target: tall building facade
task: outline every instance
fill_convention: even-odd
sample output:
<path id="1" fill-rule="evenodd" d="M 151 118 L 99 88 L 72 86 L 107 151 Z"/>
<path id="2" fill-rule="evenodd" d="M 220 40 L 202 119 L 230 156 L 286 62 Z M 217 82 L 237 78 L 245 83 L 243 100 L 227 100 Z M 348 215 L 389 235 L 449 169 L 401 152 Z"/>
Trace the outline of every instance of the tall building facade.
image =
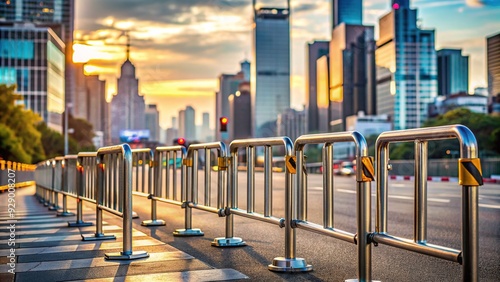
<path id="1" fill-rule="evenodd" d="M 373 26 L 354 25 L 342 23 L 333 29 L 332 38 L 330 45 L 330 100 L 334 103 L 338 103 L 340 107 L 341 130 L 346 130 L 346 118 L 352 115 L 356 115 L 360 110 L 372 116 L 376 112 L 375 61 L 375 51 L 374 30 Z"/>
<path id="2" fill-rule="evenodd" d="M 160 113 L 159 112 L 156 104 L 149 104 L 146 106 L 145 113 L 145 118 L 146 128 L 149 130 L 150 134 L 150 141 L 154 141 L 159 142 L 160 140 L 160 129 L 159 122 L 160 118 L 159 117 Z"/>
<path id="3" fill-rule="evenodd" d="M 318 93 L 317 67 L 316 63 L 319 58 L 329 53 L 329 41 L 315 41 L 311 43 L 307 43 L 306 50 L 306 96 L 305 103 L 306 101 L 306 106 L 308 125 L 307 132 L 316 132 L 319 130 L 318 113 L 318 103 L 317 105 Z"/>
<path id="4" fill-rule="evenodd" d="M 292 109 L 287 109 L 278 115 L 277 122 L 277 136 L 287 136 L 291 138 L 291 140 L 296 140 L 300 136 L 306 134 L 306 128 L 307 124 L 306 119 L 306 111 L 299 111 Z"/>
<path id="5" fill-rule="evenodd" d="M 344 23 L 354 25 L 362 25 L 362 0 L 332 0 L 332 15 L 331 13 L 332 19 L 331 21 L 332 25 L 332 30 L 341 23 Z"/>
<path id="6" fill-rule="evenodd" d="M 438 78 L 437 83 L 439 96 L 447 96 L 462 92 L 468 92 L 469 84 L 469 56 L 462 56 L 462 49 L 442 49 L 437 51 L 437 72 Z"/>
<path id="7" fill-rule="evenodd" d="M 8 1 L 0 1 L 0 21 L 7 22 L 30 22 L 40 26 L 50 27 L 64 43 L 65 65 L 64 71 L 65 77 L 65 96 L 66 102 L 73 102 L 74 88 L 74 72 L 72 67 L 73 45 L 74 17 L 74 0 L 12 0 Z"/>
<path id="8" fill-rule="evenodd" d="M 16 92 L 23 96 L 25 107 L 40 115 L 50 128 L 62 132 L 62 117 L 65 107 L 64 75 L 65 65 L 65 46 L 63 42 L 51 28 L 45 27 L 36 27 L 30 23 L 21 23 L 8 26 L 0 26 L 0 83 L 10 85 L 17 84 Z"/>
<path id="9" fill-rule="evenodd" d="M 117 83 L 117 93 L 113 98 L 111 102 L 111 111 L 112 115 L 111 120 L 111 133 L 113 142 L 118 142 L 121 130 L 142 130 L 146 129 L 145 118 L 145 102 L 143 96 L 139 95 L 138 86 L 139 81 L 136 77 L 135 71 L 135 67 L 128 58 L 128 51 L 127 53 L 127 59 L 121 67 L 121 75 Z"/>
<path id="10" fill-rule="evenodd" d="M 180 111 L 179 112 L 178 121 L 179 119 L 178 137 L 181 137 L 187 139 L 189 143 L 197 139 L 196 133 L 195 116 L 195 111 L 193 107 L 191 106 L 187 106 L 186 108 Z"/>
<path id="11" fill-rule="evenodd" d="M 239 85 L 244 82 L 248 82 L 250 77 L 250 64 L 246 59 L 239 64 L 241 68 L 239 72 L 235 74 L 221 74 L 219 77 L 219 88 L 216 94 L 216 112 L 215 116 L 216 132 L 216 140 L 223 140 L 221 131 L 220 133 L 220 128 L 219 119 L 222 117 L 229 117 L 230 113 L 229 104 L 229 100 L 230 95 L 234 95 L 238 90 Z"/>
<path id="12" fill-rule="evenodd" d="M 269 8 L 263 7 L 257 10 L 255 6 L 255 0 L 253 2 L 254 17 L 253 40 L 253 57 L 251 81 L 251 91 L 253 118 L 252 124 L 253 128 L 252 132 L 255 137 L 259 137 L 276 136 L 276 131 L 271 125 L 276 123 L 277 115 L 290 107 L 290 19 L 289 0 L 286 8 Z"/>
<path id="13" fill-rule="evenodd" d="M 489 95 L 491 95 L 496 103 L 500 103 L 500 33 L 496 33 L 498 34 L 487 37 L 487 71 L 488 89 Z"/>
<path id="14" fill-rule="evenodd" d="M 238 91 L 233 95 L 229 96 L 230 111 L 228 128 L 230 133 L 229 136 L 229 140 L 252 138 L 251 126 L 252 120 L 250 86 L 250 82 L 242 82 L 239 87 Z"/>
<path id="15" fill-rule="evenodd" d="M 74 104 L 72 108 L 72 116 L 86 120 L 91 124 L 95 133 L 102 132 L 98 134 L 102 137 L 102 143 L 105 145 L 111 145 L 110 130 L 110 117 L 109 113 L 110 109 L 110 105 L 106 99 L 106 83 L 104 80 L 100 80 L 98 75 L 84 75 L 84 64 L 74 64 L 75 84 L 75 97 Z"/>
<path id="16" fill-rule="evenodd" d="M 437 94 L 437 60 L 436 56 L 434 30 L 424 30 L 417 27 L 417 10 L 410 8 L 409 0 L 392 0 L 392 11 L 379 19 L 379 39 L 377 43 L 376 57 L 377 73 L 377 114 L 388 114 L 393 121 L 395 130 L 402 129 L 419 128 L 428 117 L 428 105 L 433 102 Z"/>

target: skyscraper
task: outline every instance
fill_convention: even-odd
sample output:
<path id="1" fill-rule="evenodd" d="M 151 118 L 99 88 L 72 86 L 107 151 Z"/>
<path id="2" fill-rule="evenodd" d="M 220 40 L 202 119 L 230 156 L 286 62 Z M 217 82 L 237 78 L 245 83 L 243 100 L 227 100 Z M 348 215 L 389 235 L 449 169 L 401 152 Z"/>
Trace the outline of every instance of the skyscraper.
<path id="1" fill-rule="evenodd" d="M 344 23 L 354 25 L 362 25 L 362 0 L 332 0 L 332 30 L 341 23 Z"/>
<path id="2" fill-rule="evenodd" d="M 500 33 L 487 37 L 487 68 L 488 86 L 488 90 L 489 94 L 495 99 L 496 103 L 500 103 L 500 42 Z"/>
<path id="3" fill-rule="evenodd" d="M 191 141 L 196 140 L 196 136 L 195 115 L 195 111 L 193 107 L 188 105 L 184 111 L 184 136 L 187 140 Z"/>
<path id="4" fill-rule="evenodd" d="M 347 116 L 356 115 L 360 110 L 369 115 L 374 115 L 376 110 L 375 81 L 375 52 L 374 30 L 373 26 L 354 25 L 342 23 L 333 30 L 330 46 L 330 92 L 329 98 L 334 103 L 339 103 L 340 109 L 341 129 L 345 130 L 346 120 Z"/>
<path id="5" fill-rule="evenodd" d="M 65 45 L 52 29 L 47 27 L 37 27 L 30 23 L 22 23 L 0 26 L 0 83 L 10 85 L 17 84 L 16 92 L 23 96 L 25 107 L 40 115 L 50 128 L 62 132 L 62 114 L 64 110 L 64 70 L 65 64 L 64 55 Z"/>
<path id="6" fill-rule="evenodd" d="M 251 111 L 250 82 L 242 82 L 239 86 L 238 90 L 235 94 L 230 96 L 229 99 L 230 112 L 229 119 L 229 140 L 239 139 L 243 139 L 252 137 L 251 124 L 252 120 Z"/>
<path id="7" fill-rule="evenodd" d="M 319 130 L 318 119 L 318 107 L 317 100 L 318 96 L 317 73 L 317 67 L 316 63 L 319 58 L 323 56 L 328 54 L 329 50 L 329 41 L 315 41 L 311 43 L 307 43 L 306 50 L 306 104 L 308 124 L 307 132 L 315 132 Z"/>
<path id="8" fill-rule="evenodd" d="M 442 49 L 437 51 L 437 55 L 438 95 L 441 96 L 447 96 L 461 92 L 468 92 L 469 84 L 469 57 L 461 55 L 462 49 Z"/>
<path id="9" fill-rule="evenodd" d="M 234 95 L 238 90 L 239 85 L 243 82 L 248 81 L 249 77 L 250 64 L 246 59 L 240 63 L 241 70 L 236 74 L 221 74 L 219 77 L 219 89 L 216 94 L 216 112 L 215 116 L 216 130 L 216 140 L 223 140 L 220 130 L 219 117 L 229 117 L 230 114 L 229 103 L 228 99 L 230 95 Z"/>
<path id="10" fill-rule="evenodd" d="M 145 113 L 145 123 L 146 127 L 150 132 L 150 141 L 156 141 L 156 142 L 160 141 L 160 135 L 159 116 L 159 112 L 156 104 L 149 104 L 146 106 Z"/>
<path id="11" fill-rule="evenodd" d="M 278 114 L 282 112 L 290 107 L 290 32 L 289 21 L 290 13 L 288 0 L 286 8 L 270 8 L 264 7 L 257 10 L 255 0 L 253 2 L 254 17 L 253 40 L 253 57 L 251 81 L 251 91 L 253 118 L 253 135 L 257 137 L 276 136 L 276 130 L 270 125 L 275 124 Z"/>
<path id="12" fill-rule="evenodd" d="M 139 95 L 138 86 L 139 81 L 136 77 L 135 71 L 135 67 L 129 59 L 129 52 L 127 48 L 127 59 L 121 67 L 121 75 L 118 79 L 117 88 L 117 95 L 114 96 L 111 102 L 111 133 L 113 142 L 119 140 L 121 130 L 141 130 L 146 129 L 145 118 L 145 102 L 143 96 Z"/>
<path id="13" fill-rule="evenodd" d="M 74 0 L 11 0 L 9 1 L 0 1 L 0 21 L 7 22 L 30 22 L 34 23 L 38 26 L 45 26 L 50 27 L 65 44 L 65 94 L 66 102 L 73 102 L 74 86 L 73 70 L 72 66 L 73 46 L 74 16 Z"/>
<path id="14" fill-rule="evenodd" d="M 394 129 L 420 128 L 428 115 L 428 104 L 434 101 L 437 94 L 437 62 L 435 46 L 434 30 L 424 30 L 417 27 L 417 10 L 409 8 L 409 0 L 392 0 L 392 11 L 382 17 L 379 21 L 379 39 L 377 43 L 376 57 L 377 73 L 377 114 L 388 114 L 394 122 Z"/>

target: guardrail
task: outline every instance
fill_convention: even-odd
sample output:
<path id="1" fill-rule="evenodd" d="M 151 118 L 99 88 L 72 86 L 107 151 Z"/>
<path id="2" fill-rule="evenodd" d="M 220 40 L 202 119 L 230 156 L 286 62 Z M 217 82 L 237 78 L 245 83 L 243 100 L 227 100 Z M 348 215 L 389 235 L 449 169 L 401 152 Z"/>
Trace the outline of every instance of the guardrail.
<path id="1" fill-rule="evenodd" d="M 104 235 L 102 229 L 102 216 L 104 210 L 115 215 L 123 218 L 123 251 L 119 253 L 109 253 L 105 254 L 105 258 L 111 260 L 128 260 L 149 257 L 148 253 L 144 251 L 133 251 L 132 246 L 132 152 L 128 144 L 99 148 L 96 158 L 97 163 L 96 184 L 96 233 L 90 236 L 82 235 L 83 240 L 93 240 L 112 239 L 115 235 Z"/>
<path id="2" fill-rule="evenodd" d="M 51 189 L 53 180 L 52 177 L 52 159 L 44 161 L 38 164 L 35 171 L 36 189 L 36 194 L 39 199 L 40 203 L 44 204 L 45 207 L 50 205 L 50 196 L 49 190 Z"/>
<path id="3" fill-rule="evenodd" d="M 75 214 L 69 211 L 68 212 L 67 203 L 67 195 L 71 196 L 76 197 L 76 175 L 77 159 L 77 155 L 67 155 L 61 162 L 61 185 L 59 193 L 62 194 L 63 206 L 62 211 L 58 211 L 57 216 L 72 216 Z"/>
<path id="4" fill-rule="evenodd" d="M 154 151 L 153 161 L 152 164 L 154 176 L 153 189 L 147 197 L 151 200 L 151 219 L 143 221 L 141 224 L 144 226 L 161 226 L 166 224 L 165 221 L 157 218 L 157 203 L 158 201 L 181 206 L 186 200 L 186 189 L 185 185 L 186 179 L 186 167 L 182 163 L 186 155 L 186 148 L 182 146 L 167 146 L 165 147 L 157 147 Z M 180 166 L 180 188 L 178 184 L 178 167 L 177 160 L 181 159 Z M 173 164 L 169 164 L 171 160 Z M 179 198 L 179 194 L 181 194 L 181 198 Z M 162 177 L 165 173 L 165 178 Z"/>
<path id="5" fill-rule="evenodd" d="M 193 144 L 188 148 L 184 164 L 187 168 L 186 202 L 183 206 L 185 209 L 185 229 L 178 229 L 174 232 L 174 236 L 203 236 L 204 234 L 201 230 L 192 228 L 192 210 L 193 208 L 218 214 L 222 216 L 222 210 L 224 206 L 224 189 L 226 185 L 224 176 L 227 165 L 227 156 L 226 145 L 222 142 L 213 142 L 209 143 Z M 211 165 L 211 150 L 216 150 L 218 159 L 217 198 L 217 208 L 211 206 Z M 205 151 L 204 179 L 205 181 L 204 190 L 204 204 L 198 203 L 198 175 L 199 163 L 198 158 L 200 149 Z"/>
<path id="6" fill-rule="evenodd" d="M 34 180 L 35 175 L 34 172 L 37 166 L 28 164 L 9 161 L 4 160 L 0 158 L 0 192 L 7 190 L 12 190 L 13 188 L 17 188 L 32 185 Z"/>
<path id="7" fill-rule="evenodd" d="M 373 181 L 374 172 L 372 159 L 368 157 L 368 147 L 365 139 L 359 132 L 342 132 L 338 133 L 331 133 L 307 135 L 299 136 L 294 145 L 296 160 L 296 179 L 295 183 L 298 193 L 293 193 L 297 196 L 291 204 L 296 210 L 297 219 L 293 221 L 293 227 L 303 229 L 335 238 L 357 245 L 358 263 L 358 277 L 359 281 L 371 281 L 371 246 L 369 237 L 371 233 L 371 181 Z M 357 232 L 356 234 L 334 228 L 334 191 L 333 164 L 333 144 L 339 142 L 354 142 L 356 149 L 356 167 L 358 168 L 356 172 L 356 210 Z M 322 155 L 324 171 L 323 172 L 323 225 L 318 224 L 307 221 L 307 182 L 303 178 L 305 174 L 304 167 L 305 162 L 304 147 L 308 144 L 323 144 Z M 295 163 L 295 158 L 293 158 L 291 164 Z"/>
<path id="8" fill-rule="evenodd" d="M 466 127 L 461 125 L 436 127 L 386 132 L 380 134 L 376 142 L 377 190 L 376 226 L 372 241 L 377 244 L 383 244 L 459 263 L 463 265 L 463 281 L 478 281 L 478 186 L 483 184 L 482 179 L 476 139 L 472 132 Z M 462 251 L 427 243 L 427 146 L 429 140 L 443 140 L 445 139 L 458 139 L 460 146 L 459 173 L 459 182 L 462 186 Z M 388 193 L 389 147 L 391 142 L 415 142 L 415 168 L 414 233 L 413 240 L 389 235 L 387 227 Z"/>
<path id="9" fill-rule="evenodd" d="M 96 166 L 96 162 L 97 152 L 82 152 L 77 155 L 77 159 L 75 171 L 76 175 L 75 179 L 76 183 L 75 196 L 77 201 L 76 220 L 74 223 L 68 222 L 68 227 L 77 227 L 90 226 L 94 223 L 83 221 L 83 200 L 96 204 L 95 197 Z"/>

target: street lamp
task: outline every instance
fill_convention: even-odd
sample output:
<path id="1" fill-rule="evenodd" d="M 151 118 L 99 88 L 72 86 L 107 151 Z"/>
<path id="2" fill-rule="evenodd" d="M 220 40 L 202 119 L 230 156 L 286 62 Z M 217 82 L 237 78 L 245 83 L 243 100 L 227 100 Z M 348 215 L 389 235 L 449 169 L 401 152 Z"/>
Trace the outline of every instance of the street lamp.
<path id="1" fill-rule="evenodd" d="M 66 106 L 64 114 L 64 155 L 68 155 L 68 112 L 71 107 L 72 109 L 72 103 L 67 103 Z M 70 130 L 73 132 L 73 129 Z"/>

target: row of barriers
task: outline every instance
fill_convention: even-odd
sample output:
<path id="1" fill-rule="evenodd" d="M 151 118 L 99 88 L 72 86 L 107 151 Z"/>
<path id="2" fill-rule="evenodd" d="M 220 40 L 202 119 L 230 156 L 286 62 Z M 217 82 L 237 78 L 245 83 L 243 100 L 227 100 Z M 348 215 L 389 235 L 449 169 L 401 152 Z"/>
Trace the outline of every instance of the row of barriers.
<path id="1" fill-rule="evenodd" d="M 234 140 L 227 149 L 223 142 L 216 142 L 190 145 L 187 150 L 181 146 L 169 146 L 152 149 L 131 149 L 127 144 L 99 149 L 97 153 L 80 153 L 76 156 L 67 156 L 50 160 L 39 164 L 36 171 L 37 194 L 44 203 L 52 209 L 60 210 L 59 216 L 70 215 L 66 208 L 66 195 L 77 199 L 76 221 L 68 226 L 79 226 L 92 224 L 82 220 L 82 200 L 96 205 L 96 234 L 83 238 L 92 240 L 113 239 L 102 232 L 102 210 L 123 217 L 123 251 L 119 254 L 105 255 L 109 259 L 132 259 L 148 256 L 145 252 L 132 252 L 132 193 L 151 200 L 151 218 L 141 222 L 145 226 L 165 225 L 165 220 L 157 219 L 157 206 L 159 202 L 180 206 L 185 209 L 184 228 L 174 230 L 174 236 L 203 236 L 203 231 L 192 227 L 193 209 L 209 212 L 225 218 L 225 236 L 213 239 L 211 245 L 217 247 L 245 246 L 246 242 L 241 238 L 234 236 L 234 215 L 240 216 L 273 224 L 285 229 L 284 241 L 285 249 L 284 257 L 275 257 L 267 269 L 280 272 L 302 272 L 312 270 L 312 266 L 296 255 L 296 229 L 298 228 L 339 239 L 357 245 L 358 277 L 359 281 L 370 281 L 372 277 L 371 245 L 383 244 L 455 262 L 462 264 L 464 281 L 478 281 L 478 186 L 483 185 L 476 138 L 467 127 L 460 125 L 438 127 L 384 132 L 377 138 L 375 162 L 368 154 L 368 147 L 365 139 L 359 132 L 344 132 L 304 135 L 293 142 L 287 137 L 282 137 Z M 462 249 L 458 250 L 427 243 L 427 145 L 429 140 L 458 139 L 461 147 L 459 163 L 459 183 L 462 187 Z M 304 149 L 307 144 L 322 145 L 322 163 L 325 168 L 332 167 L 333 155 L 333 145 L 339 142 L 353 142 L 356 148 L 356 234 L 336 228 L 334 218 L 334 178 L 332 169 L 325 169 L 323 173 L 323 224 L 308 221 L 308 194 L 306 164 Z M 412 239 L 400 238 L 389 234 L 387 226 L 388 171 L 390 167 L 389 144 L 399 142 L 415 142 L 414 235 Z M 273 215 L 273 151 L 282 153 L 285 160 L 284 219 Z M 263 213 L 256 212 L 255 163 L 257 149 L 263 149 L 264 158 Z M 239 162 L 238 153 L 244 150 L 246 155 L 246 210 L 238 208 L 238 166 Z M 376 179 L 377 186 L 375 231 L 371 225 L 371 183 Z M 199 169 L 203 169 L 203 198 L 199 198 Z M 58 207 L 58 194 L 63 195 L 63 208 Z M 200 164 L 200 154 L 204 150 L 204 164 Z M 212 171 L 217 170 L 217 179 L 212 181 Z"/>

